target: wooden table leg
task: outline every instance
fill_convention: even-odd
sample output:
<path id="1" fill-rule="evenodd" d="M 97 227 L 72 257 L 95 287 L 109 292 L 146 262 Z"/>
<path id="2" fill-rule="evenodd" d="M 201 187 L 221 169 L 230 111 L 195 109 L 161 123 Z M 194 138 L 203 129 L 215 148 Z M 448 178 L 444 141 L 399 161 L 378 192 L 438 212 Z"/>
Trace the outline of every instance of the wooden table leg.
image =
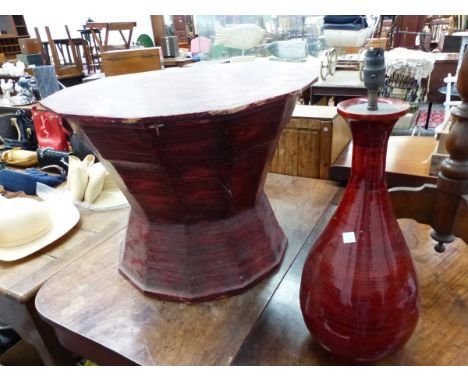
<path id="1" fill-rule="evenodd" d="M 309 105 L 313 105 L 314 103 L 314 98 L 313 89 L 311 85 L 309 88 Z"/>
<path id="2" fill-rule="evenodd" d="M 432 108 L 432 102 L 429 102 L 428 106 L 426 119 L 425 123 L 424 128 L 425 129 L 427 130 L 429 126 L 430 117 Z"/>
<path id="3" fill-rule="evenodd" d="M 34 346 L 43 361 L 45 365 L 70 365 L 74 363 L 74 359 L 71 353 L 62 346 L 59 342 L 52 327 L 47 324 L 38 316 L 34 303 L 34 298 L 23 304 L 3 295 L 0 295 L 0 315 L 1 319 L 11 326 L 24 340 Z"/>

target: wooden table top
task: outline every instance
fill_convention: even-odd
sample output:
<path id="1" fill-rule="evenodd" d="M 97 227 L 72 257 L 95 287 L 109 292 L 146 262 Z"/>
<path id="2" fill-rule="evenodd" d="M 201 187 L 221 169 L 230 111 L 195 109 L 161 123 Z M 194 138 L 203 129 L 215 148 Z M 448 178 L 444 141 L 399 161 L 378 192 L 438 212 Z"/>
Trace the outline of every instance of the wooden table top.
<path id="1" fill-rule="evenodd" d="M 63 116 L 75 117 L 79 116 L 96 117 L 134 122 L 143 119 L 204 113 L 208 116 L 222 114 L 230 114 L 244 109 L 251 105 L 262 103 L 266 100 L 300 91 L 316 80 L 318 73 L 314 67 L 300 63 L 286 63 L 261 60 L 257 61 L 231 64 L 212 63 L 201 65 L 186 66 L 177 70 L 162 70 L 107 77 L 101 80 L 67 88 L 40 101 L 43 106 Z"/>
<path id="2" fill-rule="evenodd" d="M 117 271 L 119 247 L 126 231 L 121 230 L 85 255 L 81 260 L 66 268 L 46 282 L 37 295 L 36 306 L 41 316 L 54 326 L 62 342 L 70 349 L 101 364 L 186 365 L 337 365 L 346 363 L 330 355 L 316 344 L 305 326 L 299 306 L 299 286 L 303 263 L 308 252 L 334 211 L 342 193 L 332 182 L 273 174 L 269 174 L 265 188 L 280 223 L 289 239 L 289 246 L 281 268 L 277 273 L 243 294 L 217 301 L 192 305 L 160 301 L 143 295 L 130 285 Z M 429 237 L 430 228 L 408 220 L 401 220 L 400 224 L 413 256 L 421 287 L 422 305 L 421 316 L 417 327 L 406 347 L 396 354 L 378 363 L 382 365 L 456 365 L 468 363 L 468 327 L 466 323 L 468 312 L 468 246 L 458 239 L 448 246 L 445 253 L 439 254 L 433 250 L 434 243 Z"/>
<path id="3" fill-rule="evenodd" d="M 363 96 L 367 96 L 367 90 L 359 77 L 359 71 L 353 70 L 337 70 L 333 76 L 329 75 L 325 80 L 319 80 L 310 87 L 312 97 L 322 96 L 345 97 L 345 98 Z"/>
<path id="4" fill-rule="evenodd" d="M 306 105 L 301 105 L 299 104 L 295 106 L 292 116 L 292 118 L 301 118 L 321 120 L 321 121 L 326 120 L 332 120 L 338 116 L 337 109 L 338 108 L 330 106 Z"/>
<path id="5" fill-rule="evenodd" d="M 415 331 L 405 347 L 391 356 L 372 365 L 468 365 L 468 287 L 466 275 L 468 271 L 468 246 L 458 238 L 442 254 L 436 253 L 433 248 L 435 243 L 430 237 L 431 228 L 409 219 L 400 219 L 399 223 L 412 255 L 420 286 L 421 302 L 420 317 Z M 311 237 L 308 243 L 304 246 L 295 262 L 239 350 L 232 364 L 237 365 L 342 365 L 349 364 L 325 351 L 314 342 L 303 322 L 298 302 L 300 277 L 307 252 L 313 243 L 314 237 Z"/>
<path id="6" fill-rule="evenodd" d="M 117 29 L 115 29 L 115 30 L 127 28 L 137 26 L 136 22 L 87 22 L 86 24 L 87 28 L 91 29 L 96 28 L 94 29 L 98 29 L 109 28 L 107 27 L 112 26 Z"/>
<path id="7" fill-rule="evenodd" d="M 459 59 L 460 54 L 458 52 L 456 53 L 449 53 L 441 52 L 439 53 L 435 53 L 434 55 L 436 62 L 443 62 L 454 61 L 458 61 Z"/>
<path id="8" fill-rule="evenodd" d="M 108 237 L 123 229 L 126 225 L 126 217 L 129 208 L 125 209 L 96 213 L 80 210 L 80 220 L 74 228 L 57 241 L 37 252 L 21 260 L 10 262 L 0 262 L 0 294 L 8 296 L 17 301 L 23 303 L 33 297 L 46 280 L 97 246 Z"/>
<path id="9" fill-rule="evenodd" d="M 354 88 L 365 89 L 364 82 L 361 81 L 359 77 L 359 71 L 355 70 L 337 70 L 334 75 L 330 75 L 324 80 L 320 80 L 313 84 L 312 87 L 314 91 L 318 88 L 322 88 L 326 87 L 333 88 Z"/>
<path id="10" fill-rule="evenodd" d="M 0 104 L 0 112 L 15 112 L 20 109 L 22 109 L 31 110 L 35 105 L 37 108 L 38 104 L 36 103 L 35 103 L 27 105 L 18 106 L 8 105 L 1 103 Z"/>
<path id="11" fill-rule="evenodd" d="M 426 182 L 435 184 L 436 178 L 429 175 L 431 156 L 435 149 L 437 142 L 434 137 L 420 136 L 391 136 L 389 140 L 386 165 L 387 179 L 389 186 L 412 186 L 421 185 Z M 330 168 L 330 179 L 341 181 L 345 181 L 349 178 L 352 160 L 352 142 L 350 142 Z M 397 183 L 400 179 L 403 183 Z M 396 181 L 396 184 L 391 183 Z"/>
<path id="12" fill-rule="evenodd" d="M 109 353 L 117 353 L 135 363 L 146 365 L 158 364 L 227 365 L 231 363 L 243 341 L 262 312 L 307 239 L 320 217 L 339 188 L 332 182 L 270 174 L 267 178 L 265 189 L 279 222 L 289 239 L 289 244 L 283 261 L 277 273 L 240 295 L 211 302 L 191 305 L 183 303 L 166 302 L 143 295 L 117 272 L 119 248 L 125 234 L 124 230 L 103 243 L 84 258 L 55 277 L 40 290 L 36 302 L 39 313 L 54 325 L 65 328 L 80 340 L 92 341 L 107 349 Z M 110 361 L 94 353 L 86 356 L 101 363 Z"/>
<path id="13" fill-rule="evenodd" d="M 165 67 L 182 66 L 184 66 L 188 64 L 195 63 L 195 62 L 192 58 L 188 58 L 183 56 L 178 56 L 180 57 L 166 57 L 164 58 L 162 63 L 163 63 Z"/>

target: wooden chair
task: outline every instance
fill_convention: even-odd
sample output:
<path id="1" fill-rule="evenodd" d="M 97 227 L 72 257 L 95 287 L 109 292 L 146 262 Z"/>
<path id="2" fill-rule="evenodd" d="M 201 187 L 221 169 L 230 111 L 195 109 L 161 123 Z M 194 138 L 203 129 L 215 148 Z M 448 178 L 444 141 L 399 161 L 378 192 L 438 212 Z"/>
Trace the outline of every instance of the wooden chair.
<path id="1" fill-rule="evenodd" d="M 49 27 L 45 27 L 47 38 L 48 49 L 50 53 L 56 73 L 59 79 L 74 77 L 83 77 L 83 65 L 79 51 L 76 42 L 71 37 L 67 26 L 65 26 L 66 32 L 67 30 L 68 39 L 53 40 Z M 37 37 L 40 38 L 37 28 L 35 28 Z M 59 52 L 62 57 L 60 59 Z M 51 61 L 49 56 L 49 62 Z"/>
<path id="2" fill-rule="evenodd" d="M 96 73 L 101 67 L 101 63 L 100 50 L 93 37 L 90 29 L 85 28 L 80 30 L 79 31 L 81 35 L 84 52 L 84 56 L 86 61 L 86 65 L 88 74 L 92 71 Z M 102 41 L 101 34 L 99 29 L 94 29 L 94 33 L 98 36 L 98 41 Z"/>
<path id="3" fill-rule="evenodd" d="M 136 22 L 111 22 L 107 23 L 97 22 L 86 22 L 86 27 L 90 29 L 92 35 L 94 40 L 98 46 L 101 52 L 105 52 L 111 50 L 129 49 L 130 47 L 131 40 L 133 29 L 136 25 Z M 118 31 L 120 34 L 124 42 L 124 46 L 109 45 L 109 35 L 110 31 Z M 94 29 L 104 30 L 104 42 L 99 38 Z M 125 37 L 123 31 L 128 31 L 128 37 Z"/>
<path id="4" fill-rule="evenodd" d="M 431 48 L 439 48 L 441 51 L 443 47 L 443 36 L 449 32 L 450 26 L 454 21 L 450 18 L 438 18 L 431 21 L 430 22 L 431 44 Z"/>

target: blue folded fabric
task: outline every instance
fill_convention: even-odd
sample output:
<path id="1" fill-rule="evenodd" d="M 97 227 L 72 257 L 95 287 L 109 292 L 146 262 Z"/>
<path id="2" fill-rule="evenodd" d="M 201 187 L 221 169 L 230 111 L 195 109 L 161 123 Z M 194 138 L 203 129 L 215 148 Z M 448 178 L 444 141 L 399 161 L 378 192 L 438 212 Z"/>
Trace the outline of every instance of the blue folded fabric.
<path id="1" fill-rule="evenodd" d="M 359 24 L 364 26 L 362 27 L 367 27 L 367 21 L 365 17 L 366 16 L 358 15 L 326 15 L 328 16 L 324 16 L 324 24 Z"/>
<path id="2" fill-rule="evenodd" d="M 323 27 L 324 30 L 329 30 L 327 29 L 334 30 L 360 30 L 366 28 L 361 24 L 354 24 L 350 23 L 348 24 L 324 24 Z"/>
<path id="3" fill-rule="evenodd" d="M 0 184 L 8 191 L 15 192 L 22 191 L 29 195 L 36 195 L 36 183 L 38 182 L 54 187 L 65 181 L 67 177 L 60 175 L 52 175 L 34 168 L 31 168 L 24 171 L 14 171 L 6 169 L 0 171 Z"/>

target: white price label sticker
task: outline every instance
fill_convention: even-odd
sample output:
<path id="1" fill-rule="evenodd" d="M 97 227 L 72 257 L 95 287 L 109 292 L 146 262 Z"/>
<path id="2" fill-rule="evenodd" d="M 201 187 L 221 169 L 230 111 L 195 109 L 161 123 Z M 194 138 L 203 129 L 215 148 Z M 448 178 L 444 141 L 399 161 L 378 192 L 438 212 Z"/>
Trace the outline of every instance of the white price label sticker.
<path id="1" fill-rule="evenodd" d="M 355 243 L 356 241 L 355 235 L 354 232 L 344 232 L 343 234 L 342 232 L 343 242 L 344 243 Z"/>

